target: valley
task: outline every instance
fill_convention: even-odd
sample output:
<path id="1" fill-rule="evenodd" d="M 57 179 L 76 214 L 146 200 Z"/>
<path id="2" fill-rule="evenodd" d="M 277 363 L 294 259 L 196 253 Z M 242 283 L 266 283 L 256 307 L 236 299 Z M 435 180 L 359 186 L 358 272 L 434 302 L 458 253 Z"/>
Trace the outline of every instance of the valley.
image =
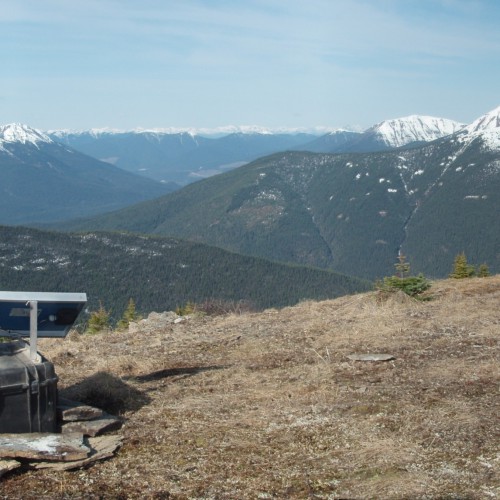
<path id="1" fill-rule="evenodd" d="M 434 278 L 447 277 L 457 253 L 465 252 L 473 265 L 487 264 L 493 274 L 500 271 L 499 211 L 500 165 L 499 107 L 467 126 L 446 120 L 415 116 L 382 122 L 362 133 L 332 132 L 315 139 L 306 134 L 235 133 L 219 138 L 205 138 L 185 133 L 167 134 L 148 131 L 124 134 L 111 132 L 77 134 L 45 133 L 21 125 L 3 126 L 0 131 L 0 166 L 4 175 L 1 224 L 32 225 L 52 231 L 86 232 L 89 236 L 100 230 L 109 234 L 94 237 L 100 246 L 86 271 L 90 277 L 99 265 L 98 252 L 110 253 L 105 241 L 113 241 L 114 259 L 130 266 L 123 284 L 118 281 L 123 272 L 111 265 L 109 275 L 94 283 L 85 278 L 75 246 L 88 246 L 82 236 L 39 232 L 26 236 L 25 230 L 3 228 L 3 263 L 4 287 L 59 287 L 69 279 L 61 262 L 74 272 L 71 284 L 93 290 L 93 307 L 102 300 L 114 309 L 121 310 L 129 299 L 115 290 L 137 289 L 135 300 L 145 296 L 144 311 L 207 298 L 230 300 L 248 300 L 260 307 L 283 306 L 304 298 L 327 298 L 341 293 L 341 289 L 312 285 L 313 293 L 299 287 L 287 298 L 280 298 L 279 286 L 257 293 L 256 281 L 269 282 L 258 270 L 252 284 L 237 271 L 231 277 L 224 272 L 235 253 L 242 259 L 265 259 L 254 268 L 277 270 L 276 263 L 313 268 L 299 271 L 321 280 L 333 271 L 338 276 L 356 276 L 344 291 L 359 291 L 367 282 L 391 275 L 399 252 L 407 256 L 412 272 Z M 196 280 L 187 279 L 180 289 L 169 285 L 171 298 L 158 304 L 132 283 L 134 275 L 142 276 L 139 260 L 132 262 L 128 245 L 116 240 L 129 238 L 149 263 L 158 250 L 158 241 L 145 235 L 175 239 L 177 248 L 203 249 L 189 267 L 202 275 L 221 276 L 222 283 L 202 285 L 206 292 L 198 294 Z M 84 146 L 97 156 L 126 156 L 133 163 L 140 160 L 166 174 L 171 171 L 162 160 L 168 153 L 191 172 L 201 164 L 187 160 L 188 156 L 205 159 L 214 169 L 223 161 L 249 160 L 254 155 L 288 146 L 296 151 L 279 151 L 182 187 L 154 181 L 80 153 L 71 146 Z M 215 274 L 203 271 L 213 246 L 223 250 Z M 36 250 L 29 240 L 38 241 L 39 248 L 61 244 L 62 261 Z M 163 281 L 168 282 L 168 273 L 178 274 L 170 264 L 164 266 Z M 310 144 L 312 149 L 323 147 L 337 152 L 301 151 Z M 165 285 L 148 275 L 153 290 Z M 246 283 L 239 294 L 234 286 L 239 280 Z M 135 233 L 110 236 L 109 231 Z"/>
<path id="2" fill-rule="evenodd" d="M 476 265 L 487 263 L 494 273 L 500 271 L 500 224 L 499 214 L 500 167 L 500 128 L 496 125 L 478 129 L 475 122 L 470 127 L 443 138 L 420 145 L 370 153 L 336 153 L 284 152 L 264 157 L 237 169 L 190 185 L 169 195 L 112 213 L 62 225 L 65 230 L 121 230 L 159 234 L 194 240 L 244 254 L 275 260 L 332 269 L 345 274 L 371 279 L 391 274 L 399 250 L 408 256 L 413 272 L 442 278 L 449 273 L 455 256 L 463 250 Z M 482 117 L 476 123 L 496 124 L 495 120 Z M 491 112 L 490 116 L 498 116 L 498 109 Z"/>

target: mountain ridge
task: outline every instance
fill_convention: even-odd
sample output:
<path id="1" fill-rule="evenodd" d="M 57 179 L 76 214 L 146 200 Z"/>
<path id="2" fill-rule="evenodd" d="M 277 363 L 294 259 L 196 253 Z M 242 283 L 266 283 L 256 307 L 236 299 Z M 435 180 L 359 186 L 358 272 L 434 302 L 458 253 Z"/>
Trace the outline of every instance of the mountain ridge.
<path id="1" fill-rule="evenodd" d="M 130 173 L 86 155 L 54 141 L 44 134 L 26 125 L 12 124 L 0 128 L 0 172 L 2 176 L 0 187 L 0 224 L 22 224 L 55 221 L 75 217 L 87 216 L 115 209 L 164 194 L 172 190 L 171 186 L 161 184 L 152 180 Z"/>
<path id="2" fill-rule="evenodd" d="M 257 255 L 276 260 L 330 268 L 348 274 L 372 279 L 391 274 L 399 250 L 408 255 L 415 272 L 423 272 L 438 277 L 446 275 L 456 254 L 464 251 L 478 264 L 486 261 L 494 270 L 500 267 L 498 252 L 500 228 L 496 215 L 499 211 L 498 191 L 500 187 L 500 148 L 490 148 L 485 141 L 489 132 L 468 134 L 461 131 L 423 145 L 381 152 L 332 154 L 303 152 L 277 153 L 221 175 L 201 181 L 152 202 L 146 202 L 129 209 L 65 227 L 73 229 L 116 229 L 163 234 L 197 240 L 244 254 Z"/>

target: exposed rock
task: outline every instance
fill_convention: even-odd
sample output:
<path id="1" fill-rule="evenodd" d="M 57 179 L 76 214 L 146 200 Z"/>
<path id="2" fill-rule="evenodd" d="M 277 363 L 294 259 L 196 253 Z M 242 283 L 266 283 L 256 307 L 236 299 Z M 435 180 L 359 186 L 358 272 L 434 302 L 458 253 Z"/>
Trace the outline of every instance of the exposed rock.
<path id="1" fill-rule="evenodd" d="M 27 433 L 23 434 L 0 434 L 0 457 L 17 458 L 23 458 L 35 460 L 68 461 L 80 460 L 88 457 L 91 449 L 85 445 L 83 441 L 83 434 L 78 433 L 64 434 L 42 433 Z"/>
<path id="2" fill-rule="evenodd" d="M 149 314 L 147 318 L 140 320 L 136 322 L 131 322 L 129 325 L 129 332 L 135 333 L 140 331 L 141 332 L 153 330 L 172 325 L 179 317 L 175 312 L 171 311 L 167 311 L 162 313 L 152 312 Z"/>
<path id="3" fill-rule="evenodd" d="M 78 421 L 74 421 L 63 424 L 60 431 L 64 434 L 79 432 L 86 436 L 96 436 L 102 433 L 112 431 L 120 428 L 122 424 L 119 419 L 109 414 L 104 413 L 101 417 L 92 420 Z"/>
<path id="4" fill-rule="evenodd" d="M 31 463 L 30 466 L 36 469 L 69 470 L 80 468 L 99 460 L 112 457 L 116 451 L 122 444 L 122 436 L 111 435 L 109 436 L 102 436 L 89 438 L 87 441 L 88 445 L 91 449 L 90 455 L 87 458 L 80 460 L 68 462 L 39 462 Z"/>
<path id="5" fill-rule="evenodd" d="M 84 421 L 97 419 L 103 416 L 104 412 L 100 409 L 63 398 L 59 398 L 57 408 L 58 417 L 60 421 L 65 422 Z"/>
<path id="6" fill-rule="evenodd" d="M 347 356 L 350 360 L 357 361 L 364 361 L 377 362 L 394 360 L 395 358 L 393 355 L 380 353 L 374 353 L 372 354 L 352 354 Z"/>
<path id="7" fill-rule="evenodd" d="M 21 466 L 21 463 L 15 460 L 8 460 L 10 459 L 4 460 L 0 459 L 0 479 L 5 473 L 18 468 Z"/>

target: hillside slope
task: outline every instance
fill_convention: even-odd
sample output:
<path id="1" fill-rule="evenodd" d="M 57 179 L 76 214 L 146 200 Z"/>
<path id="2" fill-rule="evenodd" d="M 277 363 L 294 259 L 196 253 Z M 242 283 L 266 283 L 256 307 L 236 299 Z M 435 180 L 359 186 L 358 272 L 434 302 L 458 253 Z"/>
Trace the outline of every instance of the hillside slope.
<path id="1" fill-rule="evenodd" d="M 295 152 L 276 154 L 227 173 L 186 187 L 165 197 L 104 216 L 63 226 L 73 230 L 114 229 L 169 235 L 203 242 L 241 253 L 278 260 L 334 269 L 339 272 L 371 279 L 391 274 L 399 250 L 408 255 L 414 272 L 423 272 L 434 277 L 445 277 L 450 271 L 454 256 L 464 250 L 472 263 L 479 264 L 486 262 L 494 272 L 500 271 L 500 197 L 500 148 L 486 148 L 484 135 L 458 135 L 416 148 L 378 153 L 332 155 Z"/>
<path id="2" fill-rule="evenodd" d="M 430 292 L 435 299 L 424 304 L 397 296 L 385 301 L 370 293 L 321 302 L 305 302 L 294 307 L 251 314 L 193 318 L 178 324 L 156 323 L 153 317 L 126 332 L 89 336 L 72 336 L 64 341 L 40 341 L 40 348 L 56 365 L 62 392 L 121 414 L 125 423 L 123 448 L 114 458 L 85 470 L 63 473 L 36 471 L 3 477 L 1 493 L 7 497 L 134 498 L 356 498 L 417 499 L 442 498 L 485 499 L 499 496 L 500 451 L 498 436 L 500 367 L 499 323 L 500 275 L 488 278 L 436 282 Z M 396 359 L 385 363 L 351 361 L 348 356 L 354 353 L 389 353 Z"/>
<path id="3" fill-rule="evenodd" d="M 174 309 L 190 301 L 198 303 L 209 300 L 244 302 L 253 308 L 278 307 L 293 304 L 305 298 L 331 298 L 371 288 L 368 282 L 323 270 L 279 264 L 257 258 L 243 256 L 205 245 L 169 238 L 153 238 L 114 233 L 67 234 L 34 230 L 20 227 L 0 227 L 0 282 L 3 290 L 28 291 L 86 292 L 89 298 L 88 309 L 97 310 L 100 303 L 112 312 L 115 319 L 119 319 L 130 298 L 136 302 L 138 311 L 145 313 L 155 310 Z"/>
<path id="4" fill-rule="evenodd" d="M 0 127 L 0 224 L 25 224 L 39 222 L 51 222 L 66 219 L 93 215 L 116 209 L 165 194 L 173 190 L 172 186 L 141 177 L 90 157 L 55 142 L 39 131 L 25 125 L 11 124 Z"/>

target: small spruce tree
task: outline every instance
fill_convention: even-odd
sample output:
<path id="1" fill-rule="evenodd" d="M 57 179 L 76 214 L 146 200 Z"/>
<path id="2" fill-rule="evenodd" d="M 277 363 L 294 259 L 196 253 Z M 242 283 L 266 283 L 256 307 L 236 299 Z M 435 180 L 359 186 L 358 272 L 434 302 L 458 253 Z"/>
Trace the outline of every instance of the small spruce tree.
<path id="1" fill-rule="evenodd" d="M 180 316 L 186 316 L 194 313 L 196 309 L 196 306 L 194 302 L 189 301 L 183 306 L 177 306 L 175 310 L 175 313 Z"/>
<path id="2" fill-rule="evenodd" d="M 468 278 L 473 276 L 475 272 L 474 267 L 468 264 L 466 256 L 464 252 L 462 252 L 455 257 L 454 261 L 453 272 L 448 277 L 458 279 Z"/>
<path id="3" fill-rule="evenodd" d="M 127 307 L 124 312 L 122 317 L 119 321 L 117 325 L 118 329 L 123 330 L 128 328 L 129 324 L 134 321 L 138 319 L 138 317 L 134 300 L 130 297 Z"/>
<path id="4" fill-rule="evenodd" d="M 105 309 L 101 302 L 98 310 L 91 312 L 87 325 L 86 332 L 92 334 L 98 333 L 99 332 L 110 328 L 110 312 Z"/>
<path id="5" fill-rule="evenodd" d="M 409 273 L 410 269 L 410 264 L 406 261 L 406 257 L 403 253 L 399 253 L 398 257 L 398 261 L 394 266 L 400 279 L 404 279 Z"/>
<path id="6" fill-rule="evenodd" d="M 377 284 L 378 289 L 385 292 L 394 292 L 398 290 L 401 290 L 408 295 L 413 297 L 417 296 L 426 290 L 431 287 L 431 282 L 425 278 L 423 274 L 419 274 L 418 276 L 410 276 L 410 264 L 406 261 L 406 257 L 401 253 L 398 257 L 398 261 L 395 265 L 397 275 L 389 277 L 385 277 L 382 282 Z"/>
<path id="7" fill-rule="evenodd" d="M 477 273 L 476 273 L 478 277 L 486 277 L 490 276 L 489 268 L 487 264 L 483 263 L 478 268 Z"/>

